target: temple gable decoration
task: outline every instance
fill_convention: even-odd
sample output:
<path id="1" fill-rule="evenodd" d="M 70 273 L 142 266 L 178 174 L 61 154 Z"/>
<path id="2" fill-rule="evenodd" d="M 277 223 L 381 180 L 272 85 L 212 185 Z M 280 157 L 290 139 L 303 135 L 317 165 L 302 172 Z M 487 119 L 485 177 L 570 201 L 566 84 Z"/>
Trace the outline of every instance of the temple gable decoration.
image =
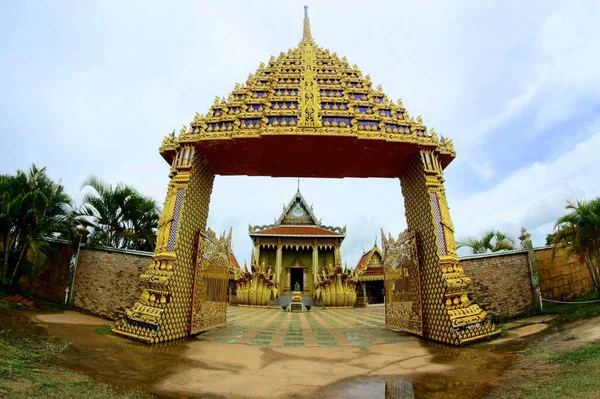
<path id="1" fill-rule="evenodd" d="M 296 194 L 284 209 L 281 215 L 277 221 L 277 224 L 301 224 L 320 225 L 320 224 L 313 212 L 312 206 L 309 206 L 298 188 Z"/>

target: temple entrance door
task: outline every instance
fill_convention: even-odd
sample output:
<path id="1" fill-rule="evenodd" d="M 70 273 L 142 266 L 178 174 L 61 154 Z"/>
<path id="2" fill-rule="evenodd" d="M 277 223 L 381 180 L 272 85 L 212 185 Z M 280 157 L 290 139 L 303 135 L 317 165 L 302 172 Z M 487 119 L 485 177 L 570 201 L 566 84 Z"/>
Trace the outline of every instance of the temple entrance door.
<path id="1" fill-rule="evenodd" d="M 194 258 L 195 265 L 194 270 L 194 280 L 192 292 L 192 306 L 189 327 L 189 334 L 195 334 L 225 325 L 226 319 L 230 259 L 228 247 L 223 237 L 219 240 L 211 229 L 207 231 L 199 233 L 195 239 Z"/>
<path id="2" fill-rule="evenodd" d="M 407 230 L 402 233 L 396 242 L 391 236 L 387 239 L 382 232 L 384 275 L 385 303 L 385 317 L 386 327 L 395 330 L 400 330 L 421 336 L 424 335 L 423 310 L 423 304 L 421 292 L 421 283 L 415 233 Z"/>
<path id="3" fill-rule="evenodd" d="M 384 304 L 384 282 L 380 280 L 381 281 L 366 281 L 366 291 L 365 296 L 368 304 Z"/>
<path id="4" fill-rule="evenodd" d="M 304 291 L 304 269 L 302 268 L 292 268 L 290 269 L 291 279 L 291 284 L 290 288 L 293 292 L 294 290 L 295 284 L 298 283 L 300 287 L 300 291 Z"/>

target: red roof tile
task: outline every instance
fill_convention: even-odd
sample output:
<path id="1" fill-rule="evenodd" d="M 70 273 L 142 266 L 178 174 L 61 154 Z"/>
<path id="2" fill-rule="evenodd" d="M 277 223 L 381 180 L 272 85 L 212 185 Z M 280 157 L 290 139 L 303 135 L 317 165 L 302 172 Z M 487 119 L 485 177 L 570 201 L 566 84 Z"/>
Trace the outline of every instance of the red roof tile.
<path id="1" fill-rule="evenodd" d="M 368 251 L 364 253 L 360 259 L 356 267 L 355 266 L 355 270 L 360 270 L 364 267 L 363 266 L 367 260 L 371 252 L 372 251 Z"/>
<path id="2" fill-rule="evenodd" d="M 230 251 L 229 256 L 230 262 L 232 263 L 234 268 L 239 269 L 241 269 L 239 263 L 236 258 L 232 251 L 231 253 Z"/>

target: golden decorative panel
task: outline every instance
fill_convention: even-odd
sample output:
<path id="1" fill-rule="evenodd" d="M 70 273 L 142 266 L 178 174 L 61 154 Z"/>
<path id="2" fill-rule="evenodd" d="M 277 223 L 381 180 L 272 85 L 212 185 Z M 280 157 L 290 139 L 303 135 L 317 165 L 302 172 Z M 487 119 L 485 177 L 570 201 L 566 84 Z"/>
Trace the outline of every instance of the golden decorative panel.
<path id="1" fill-rule="evenodd" d="M 423 326 L 422 296 L 420 272 L 417 251 L 416 237 L 413 232 L 406 230 L 395 240 L 390 236 L 386 238 L 384 232 L 381 232 L 383 249 L 384 280 L 385 298 L 385 320 L 387 328 L 400 330 L 423 336 L 424 331 Z"/>
<path id="2" fill-rule="evenodd" d="M 209 229 L 205 232 L 199 233 L 196 240 L 195 269 L 195 276 L 193 286 L 193 292 L 191 318 L 189 333 L 194 334 L 214 328 L 225 325 L 226 321 L 228 282 L 231 265 L 229 254 L 231 250 L 229 240 L 223 235 L 218 239 L 212 230 Z"/>

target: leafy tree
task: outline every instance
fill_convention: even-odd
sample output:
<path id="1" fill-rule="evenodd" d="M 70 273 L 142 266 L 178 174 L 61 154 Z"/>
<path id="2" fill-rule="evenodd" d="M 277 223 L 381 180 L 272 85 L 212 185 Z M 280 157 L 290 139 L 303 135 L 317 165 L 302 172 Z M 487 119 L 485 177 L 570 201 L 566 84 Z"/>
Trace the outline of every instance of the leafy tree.
<path id="1" fill-rule="evenodd" d="M 72 202 L 71 198 L 65 193 L 62 185 L 54 182 L 46 173 L 46 168 L 40 168 L 33 164 L 28 172 L 17 171 L 15 175 L 0 175 L 0 239 L 1 243 L 0 252 L 2 259 L 2 285 L 13 285 L 26 266 L 30 274 L 46 261 L 49 248 L 49 243 L 40 239 L 62 229 L 67 221 L 65 217 Z M 26 256 L 30 250 L 32 257 Z"/>
<path id="2" fill-rule="evenodd" d="M 132 187 L 120 183 L 113 187 L 92 175 L 87 181 L 82 184 L 82 188 L 92 188 L 91 192 L 85 194 L 83 201 L 82 214 L 88 217 L 88 222 L 93 228 L 93 232 L 90 237 L 90 244 L 151 251 L 154 249 L 156 237 L 156 228 L 160 215 L 160 211 L 154 199 L 142 195 Z"/>
<path id="3" fill-rule="evenodd" d="M 457 241 L 457 248 L 466 247 L 471 248 L 473 254 L 481 254 L 491 252 L 496 252 L 504 250 L 511 250 L 515 249 L 514 240 L 507 235 L 499 231 L 493 229 L 484 233 L 481 238 L 471 237 Z"/>
<path id="4" fill-rule="evenodd" d="M 568 201 L 566 208 L 570 212 L 558 219 L 555 225 L 555 230 L 551 241 L 554 246 L 554 255 L 558 249 L 565 249 L 567 256 L 574 255 L 587 265 L 591 277 L 595 287 L 596 291 L 600 291 L 600 198 L 589 201 Z"/>

